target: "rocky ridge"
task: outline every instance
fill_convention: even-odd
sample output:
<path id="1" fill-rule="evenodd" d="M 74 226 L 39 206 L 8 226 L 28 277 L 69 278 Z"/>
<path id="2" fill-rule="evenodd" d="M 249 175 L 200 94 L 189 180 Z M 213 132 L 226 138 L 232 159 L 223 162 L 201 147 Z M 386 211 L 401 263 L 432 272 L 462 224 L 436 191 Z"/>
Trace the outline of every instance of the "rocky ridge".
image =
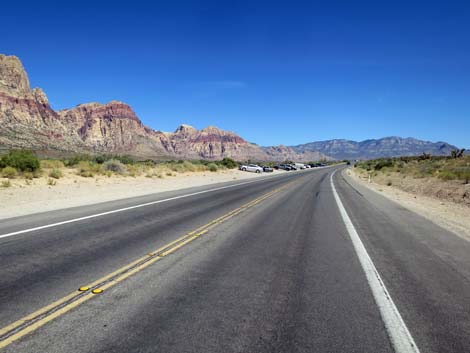
<path id="1" fill-rule="evenodd" d="M 311 151 L 316 151 L 327 155 L 337 159 L 369 159 L 385 157 L 411 156 L 426 153 L 434 155 L 449 155 L 452 150 L 457 149 L 457 147 L 445 142 L 435 142 L 425 141 L 413 138 L 405 138 L 393 136 L 379 139 L 371 139 L 358 142 L 349 140 L 339 139 L 314 142 L 293 146 L 291 147 L 295 152 L 299 153 Z"/>
<path id="2" fill-rule="evenodd" d="M 21 62 L 17 57 L 0 54 L 0 145 L 1 149 L 25 148 L 41 151 L 93 153 L 114 153 L 127 154 L 143 158 L 162 159 L 219 159 L 230 157 L 241 161 L 250 159 L 262 161 L 269 160 L 281 160 L 286 156 L 294 160 L 310 160 L 311 153 L 298 153 L 286 147 L 282 147 L 282 153 L 276 155 L 276 149 L 264 149 L 243 139 L 234 133 L 222 130 L 212 126 L 199 130 L 187 125 L 180 125 L 173 134 L 157 131 L 144 125 L 129 105 L 118 101 L 112 101 L 106 104 L 96 103 L 80 104 L 73 108 L 56 112 L 51 108 L 46 95 L 39 87 L 31 90 L 28 77 Z"/>

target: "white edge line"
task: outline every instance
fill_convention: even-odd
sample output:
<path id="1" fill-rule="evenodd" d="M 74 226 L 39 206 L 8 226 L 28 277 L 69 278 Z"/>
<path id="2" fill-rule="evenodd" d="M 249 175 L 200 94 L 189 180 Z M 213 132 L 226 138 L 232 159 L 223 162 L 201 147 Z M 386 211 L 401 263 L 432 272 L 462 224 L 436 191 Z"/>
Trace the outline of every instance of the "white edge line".
<path id="1" fill-rule="evenodd" d="M 81 217 L 59 222 L 31 228 L 13 232 L 0 235 L 0 239 L 45 229 L 76 222 L 84 220 L 91 219 L 115 213 L 117 213 L 161 203 L 178 199 L 185 198 L 197 195 L 216 191 L 220 190 L 249 184 L 272 178 L 288 175 L 292 174 L 282 174 L 280 175 L 274 175 L 261 178 L 231 185 L 216 188 L 192 193 L 173 197 L 169 198 L 145 203 L 127 207 Z M 319 170 L 317 169 L 311 169 L 314 170 Z"/>
<path id="2" fill-rule="evenodd" d="M 32 232 L 39 230 L 50 228 L 62 225 L 76 222 L 80 221 L 99 217 L 111 214 L 148 206 L 156 204 L 174 200 L 193 196 L 220 190 L 248 184 L 255 182 L 260 180 L 253 180 L 250 181 L 222 187 L 201 191 L 169 198 L 145 203 L 127 207 L 104 212 L 100 213 L 72 219 L 55 223 L 45 225 L 13 232 L 0 235 L 0 239 L 16 235 Z"/>
<path id="3" fill-rule="evenodd" d="M 366 277 L 374 298 L 379 309 L 381 316 L 394 349 L 398 353 L 418 353 L 420 352 L 416 344 L 391 297 L 380 275 L 371 259 L 352 222 L 348 215 L 336 190 L 333 180 L 336 170 L 330 176 L 331 187 L 337 204 L 344 223 L 352 241 L 354 248 Z"/>

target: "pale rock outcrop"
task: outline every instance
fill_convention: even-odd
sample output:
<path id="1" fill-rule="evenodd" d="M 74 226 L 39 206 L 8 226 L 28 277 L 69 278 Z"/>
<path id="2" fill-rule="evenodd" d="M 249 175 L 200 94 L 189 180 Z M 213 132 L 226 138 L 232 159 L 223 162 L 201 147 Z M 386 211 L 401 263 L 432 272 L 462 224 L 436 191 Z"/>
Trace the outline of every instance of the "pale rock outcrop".
<path id="1" fill-rule="evenodd" d="M 213 126 L 198 130 L 188 125 L 183 124 L 172 133 L 156 131 L 144 125 L 129 105 L 118 101 L 112 101 L 106 104 L 96 103 L 80 104 L 73 108 L 56 112 L 50 107 L 46 94 L 39 88 L 30 89 L 28 77 L 18 57 L 0 55 L 0 149 L 27 148 L 42 151 L 100 153 L 127 154 L 143 158 L 162 159 L 208 159 L 215 160 L 229 157 L 242 161 L 250 159 L 259 161 L 292 159 L 299 160 L 304 154 L 297 154 L 286 146 L 280 151 L 273 149 L 264 149 L 245 140 L 233 132 L 225 131 Z"/>

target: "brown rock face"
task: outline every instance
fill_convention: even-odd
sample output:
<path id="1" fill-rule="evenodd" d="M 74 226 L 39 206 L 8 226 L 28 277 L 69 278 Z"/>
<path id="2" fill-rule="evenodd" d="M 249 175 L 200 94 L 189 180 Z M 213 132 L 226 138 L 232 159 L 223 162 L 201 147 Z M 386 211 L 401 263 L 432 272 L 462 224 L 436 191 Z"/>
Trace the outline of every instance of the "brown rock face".
<path id="1" fill-rule="evenodd" d="M 175 154 L 189 158 L 216 159 L 220 159 L 227 157 L 241 160 L 250 159 L 256 159 L 265 160 L 266 156 L 262 150 L 258 146 L 251 144 L 232 132 L 225 131 L 212 126 L 199 130 L 187 125 L 182 125 L 172 134 L 167 134 L 170 140 Z"/>
<path id="2" fill-rule="evenodd" d="M 30 90 L 28 78 L 19 59 L 13 56 L 0 55 L 0 145 L 6 148 L 58 149 L 59 146 L 67 150 L 74 148 L 81 149 L 80 142 L 69 129 L 60 122 L 58 114 L 50 107 L 45 94 L 39 89 Z"/>
<path id="3" fill-rule="evenodd" d="M 50 106 L 46 95 L 40 88 L 30 89 L 28 77 L 19 59 L 13 56 L 0 55 L 0 147 L 4 149 L 17 148 L 25 148 L 44 151 L 127 154 L 143 158 L 164 159 L 211 159 L 215 160 L 229 157 L 242 161 L 249 159 L 262 161 L 271 160 L 303 160 L 304 155 L 295 153 L 292 149 L 285 147 L 264 149 L 243 139 L 234 133 L 222 130 L 212 126 L 199 130 L 187 125 L 182 125 L 173 133 L 166 133 L 154 130 L 143 125 L 130 106 L 121 102 L 113 101 L 106 104 L 94 103 L 81 104 L 73 108 L 56 112 Z"/>
<path id="4" fill-rule="evenodd" d="M 82 104 L 70 109 L 59 111 L 59 114 L 63 123 L 73 128 L 76 133 L 86 146 L 94 151 L 106 153 L 124 153 L 133 154 L 146 157 L 161 157 L 167 154 L 166 150 L 163 146 L 158 138 L 150 133 L 150 129 L 144 126 L 129 105 L 117 101 L 113 101 L 106 104 L 94 103 Z"/>
<path id="5" fill-rule="evenodd" d="M 29 81 L 26 73 L 20 60 L 15 56 L 7 56 L 0 53 L 0 91 L 8 95 L 15 97 L 27 97 L 31 94 L 30 90 Z"/>

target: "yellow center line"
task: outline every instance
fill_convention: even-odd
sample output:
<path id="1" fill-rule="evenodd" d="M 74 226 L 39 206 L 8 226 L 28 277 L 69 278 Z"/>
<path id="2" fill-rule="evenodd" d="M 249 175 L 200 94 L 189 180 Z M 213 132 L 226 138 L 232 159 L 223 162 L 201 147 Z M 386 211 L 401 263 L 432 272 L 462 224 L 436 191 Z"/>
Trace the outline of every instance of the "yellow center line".
<path id="1" fill-rule="evenodd" d="M 4 347 L 24 336 L 34 331 L 45 324 L 69 311 L 95 296 L 91 291 L 95 289 L 105 290 L 113 286 L 153 264 L 158 261 L 163 257 L 172 253 L 188 244 L 218 225 L 254 206 L 295 182 L 291 181 L 283 186 L 276 188 L 265 194 L 219 217 L 176 239 L 138 259 L 106 275 L 87 285 L 80 287 L 82 291 L 74 292 L 0 329 L 0 348 Z M 87 290 L 82 290 L 87 286 Z"/>

